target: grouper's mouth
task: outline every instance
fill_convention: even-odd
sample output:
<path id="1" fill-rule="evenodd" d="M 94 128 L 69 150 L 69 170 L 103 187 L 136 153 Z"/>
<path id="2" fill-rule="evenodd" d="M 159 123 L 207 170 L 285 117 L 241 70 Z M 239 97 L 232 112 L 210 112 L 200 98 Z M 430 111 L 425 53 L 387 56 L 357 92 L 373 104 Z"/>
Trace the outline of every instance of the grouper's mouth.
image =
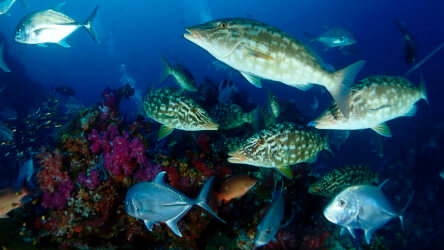
<path id="1" fill-rule="evenodd" d="M 228 162 L 233 163 L 243 163 L 247 161 L 248 159 L 247 157 L 243 155 L 236 152 L 231 152 L 227 155 L 232 156 L 228 158 Z"/>
<path id="2" fill-rule="evenodd" d="M 188 40 L 193 41 L 200 40 L 202 38 L 200 34 L 195 30 L 191 28 L 186 28 L 185 30 L 189 33 L 184 33 L 183 36 Z"/>

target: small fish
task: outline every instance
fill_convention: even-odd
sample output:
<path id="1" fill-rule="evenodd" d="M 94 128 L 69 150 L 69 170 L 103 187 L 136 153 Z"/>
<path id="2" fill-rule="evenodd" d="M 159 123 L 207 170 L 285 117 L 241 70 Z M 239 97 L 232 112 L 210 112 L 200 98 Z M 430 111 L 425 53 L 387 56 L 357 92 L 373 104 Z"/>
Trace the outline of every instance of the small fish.
<path id="1" fill-rule="evenodd" d="M 192 99 L 184 95 L 179 91 L 173 88 L 165 88 L 163 89 L 155 89 L 148 91 L 143 100 L 143 107 L 145 112 L 148 117 L 162 124 L 159 133 L 159 140 L 170 134 L 174 129 L 178 129 L 188 131 L 211 130 L 218 130 L 218 124 L 213 121 L 206 111 L 202 108 Z"/>
<path id="2" fill-rule="evenodd" d="M 9 68 L 4 59 L 4 42 L 2 41 L 0 45 L 0 67 L 3 71 L 8 73 L 11 72 L 10 68 Z"/>
<path id="3" fill-rule="evenodd" d="M 182 90 L 191 91 L 197 91 L 195 80 L 193 76 L 190 71 L 181 65 L 179 65 L 171 66 L 164 56 L 161 56 L 162 61 L 164 65 L 163 81 L 162 79 L 161 82 L 163 82 L 171 75 L 172 75 Z"/>
<path id="4" fill-rule="evenodd" d="M 21 192 L 17 192 L 17 191 L 11 188 L 8 188 L 0 190 L 0 218 L 8 218 L 7 214 L 11 211 L 21 206 L 21 202 L 22 198 L 28 195 L 28 191 L 26 189 L 22 189 Z"/>
<path id="5" fill-rule="evenodd" d="M 404 48 L 405 60 L 408 65 L 417 61 L 417 46 L 415 40 L 410 32 L 408 32 L 404 26 L 399 21 L 395 19 L 394 21 L 396 25 L 402 34 L 403 35 L 404 43 Z"/>
<path id="6" fill-rule="evenodd" d="M 268 98 L 266 102 L 262 107 L 261 111 L 261 115 L 264 123 L 264 126 L 267 127 L 275 123 L 280 114 L 280 105 L 278 101 L 276 96 L 269 90 L 268 93 Z"/>
<path id="7" fill-rule="evenodd" d="M 344 190 L 334 197 L 324 210 L 324 215 L 329 221 L 342 227 L 348 230 L 353 237 L 356 238 L 354 230 L 359 229 L 363 230 L 367 244 L 370 244 L 371 239 L 374 232 L 385 225 L 392 219 L 396 217 L 399 217 L 403 228 L 403 216 L 405 211 L 413 198 L 414 193 L 410 196 L 409 200 L 400 212 L 395 211 L 390 203 L 381 190 L 386 181 L 377 187 L 370 185 L 358 185 L 349 187 Z"/>
<path id="8" fill-rule="evenodd" d="M 378 182 L 378 178 L 377 174 L 373 173 L 368 167 L 360 165 L 352 165 L 335 169 L 328 173 L 322 177 L 317 181 L 310 186 L 308 191 L 310 194 L 314 194 L 323 196 L 327 197 L 331 197 L 337 194 L 346 188 L 350 186 L 362 184 L 370 184 Z"/>
<path id="9" fill-rule="evenodd" d="M 348 89 L 366 61 L 359 61 L 339 71 L 331 72 L 322 67 L 321 63 L 316 56 L 303 44 L 289 35 L 269 25 L 254 20 L 239 18 L 215 20 L 207 23 L 186 28 L 187 34 L 183 34 L 186 39 L 203 48 L 217 59 L 237 70 L 252 84 L 261 88 L 260 78 L 281 82 L 290 86 L 305 90 L 314 84 L 318 84 L 326 87 L 346 117 L 348 117 L 348 107 L 347 103 Z"/>
<path id="10" fill-rule="evenodd" d="M 221 185 L 219 191 L 217 195 L 217 200 L 219 201 L 223 201 L 227 204 L 230 200 L 239 198 L 246 194 L 256 183 L 257 180 L 247 175 L 235 175 L 225 180 Z"/>
<path id="11" fill-rule="evenodd" d="M 253 125 L 257 120 L 259 109 L 256 109 L 248 113 L 243 112 L 242 108 L 236 104 L 224 103 L 219 103 L 213 107 L 210 113 L 212 118 L 214 119 L 217 124 L 219 124 L 219 129 L 228 130 L 240 127 L 245 123 Z"/>
<path id="12" fill-rule="evenodd" d="M 82 27 L 86 28 L 89 33 L 96 42 L 99 42 L 97 35 L 91 23 L 97 13 L 98 5 L 93 11 L 89 17 L 84 23 L 80 23 L 68 16 L 54 9 L 51 9 L 35 12 L 28 15 L 20 22 L 15 34 L 15 41 L 20 43 L 29 44 L 37 44 L 46 48 L 46 43 L 55 43 L 67 48 L 71 47 L 66 41 L 67 37 L 77 30 Z"/>
<path id="13" fill-rule="evenodd" d="M 303 162 L 312 162 L 316 161 L 319 152 L 324 149 L 331 151 L 327 137 L 322 137 L 314 130 L 291 123 L 278 123 L 255 134 L 249 138 L 238 148 L 228 154 L 231 157 L 227 159 L 231 163 L 251 165 L 258 167 L 273 168 L 277 169 L 280 173 L 289 178 L 293 176 L 290 167 L 288 166 Z"/>
<path id="14" fill-rule="evenodd" d="M 177 223 L 195 204 L 201 207 L 218 219 L 223 222 L 207 204 L 207 197 L 211 187 L 214 177 L 211 177 L 205 184 L 197 198 L 193 200 L 187 197 L 167 184 L 163 180 L 166 173 L 164 170 L 156 176 L 153 182 L 143 182 L 133 185 L 128 191 L 126 195 L 125 204 L 127 213 L 135 218 L 143 220 L 148 230 L 152 231 L 153 224 L 158 225 L 159 222 L 164 222 L 177 236 L 182 237 L 182 235 L 177 226 Z"/>
<path id="15" fill-rule="evenodd" d="M 327 48 L 343 47 L 352 45 L 356 43 L 356 40 L 354 36 L 351 32 L 347 30 L 342 28 L 332 27 L 333 28 L 328 28 L 328 30 L 316 37 L 310 39 L 310 43 L 317 42 L 324 44 Z"/>
<path id="16" fill-rule="evenodd" d="M 276 188 L 273 192 L 271 204 L 263 218 L 258 226 L 257 231 L 254 242 L 255 246 L 258 247 L 263 246 L 267 244 L 271 241 L 275 239 L 275 236 L 280 229 L 290 224 L 293 218 L 293 214 L 289 221 L 282 225 L 282 221 L 284 217 L 285 207 L 285 203 L 283 193 L 283 184 L 281 190 L 277 191 Z"/>
<path id="17" fill-rule="evenodd" d="M 2 15 L 7 14 L 7 13 L 14 4 L 17 1 L 15 0 L 0 0 L 0 15 Z M 20 0 L 25 7 L 27 7 L 28 6 L 25 0 Z"/>
<path id="18" fill-rule="evenodd" d="M 365 129 L 370 128 L 379 134 L 387 137 L 391 137 L 391 132 L 385 122 L 403 116 L 411 116 L 415 115 L 417 109 L 415 103 L 421 99 L 427 100 L 426 92 L 424 82 L 418 87 L 414 85 L 405 78 L 389 76 L 371 76 L 360 81 L 351 87 L 349 104 L 350 106 L 350 115 L 348 119 L 340 112 L 334 103 L 322 114 L 312 122 L 310 124 L 319 129 L 329 129 L 348 130 Z"/>

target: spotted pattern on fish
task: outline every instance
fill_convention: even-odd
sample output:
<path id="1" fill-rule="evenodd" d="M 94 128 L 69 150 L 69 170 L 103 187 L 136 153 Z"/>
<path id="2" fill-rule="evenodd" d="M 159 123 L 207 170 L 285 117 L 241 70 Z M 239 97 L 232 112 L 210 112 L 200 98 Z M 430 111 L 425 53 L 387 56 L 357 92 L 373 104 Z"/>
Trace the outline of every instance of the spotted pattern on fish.
<path id="1" fill-rule="evenodd" d="M 327 197 L 331 197 L 337 194 L 346 188 L 350 186 L 356 185 L 378 183 L 378 175 L 371 171 L 367 166 L 357 165 L 352 165 L 335 169 L 322 177 L 314 183 L 309 187 L 309 193 L 323 196 Z"/>
<path id="2" fill-rule="evenodd" d="M 413 115 L 414 105 L 419 99 L 426 99 L 426 94 L 423 85 L 419 87 L 416 86 L 406 79 L 401 77 L 385 76 L 371 76 L 360 81 L 351 87 L 349 100 L 350 110 L 349 118 L 344 117 L 335 104 L 332 104 L 320 117 L 315 120 L 316 128 L 323 129 L 344 129 L 348 130 L 369 128 L 373 128 L 378 125 L 398 117 L 404 116 Z"/>
<path id="3" fill-rule="evenodd" d="M 264 105 L 261 110 L 261 114 L 264 124 L 265 128 L 275 123 L 277 119 L 280 114 L 280 107 L 276 96 L 269 92 L 267 101 Z"/>
<path id="4" fill-rule="evenodd" d="M 247 139 L 238 149 L 229 153 L 230 156 L 229 161 L 235 163 L 239 163 L 262 167 L 274 168 L 283 166 L 287 166 L 303 162 L 312 162 L 316 159 L 319 152 L 324 149 L 330 150 L 327 138 L 322 136 L 314 130 L 291 123 L 279 123 L 263 130 Z"/>
<path id="5" fill-rule="evenodd" d="M 154 89 L 150 91 L 144 96 L 143 103 L 143 107 L 147 116 L 162 124 L 172 128 L 190 131 L 202 130 L 206 130 L 208 129 L 213 130 L 217 129 L 217 124 L 213 122 L 213 121 L 204 109 L 199 106 L 194 100 L 184 95 L 179 91 L 173 88 L 166 88 L 162 89 Z"/>
<path id="6" fill-rule="evenodd" d="M 219 124 L 219 128 L 226 130 L 237 128 L 241 126 L 245 123 L 253 123 L 253 113 L 247 113 L 243 112 L 242 108 L 235 104 L 225 103 L 221 103 L 214 106 L 210 113 L 215 122 Z"/>

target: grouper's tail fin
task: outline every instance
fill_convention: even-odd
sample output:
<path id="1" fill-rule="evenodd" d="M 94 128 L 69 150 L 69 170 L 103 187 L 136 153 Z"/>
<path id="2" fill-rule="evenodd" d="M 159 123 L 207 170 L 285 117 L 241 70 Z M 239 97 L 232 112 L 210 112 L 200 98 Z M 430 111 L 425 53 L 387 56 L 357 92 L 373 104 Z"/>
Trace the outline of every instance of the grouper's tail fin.
<path id="1" fill-rule="evenodd" d="M 334 75 L 335 82 L 327 87 L 328 90 L 332 96 L 339 108 L 347 119 L 349 115 L 349 105 L 348 100 L 350 87 L 354 81 L 357 75 L 362 68 L 366 62 L 365 60 L 360 60 L 344 68 L 333 73 Z"/>
<path id="2" fill-rule="evenodd" d="M 4 71 L 10 73 L 8 72 L 12 72 L 11 71 L 4 60 L 3 54 L 5 53 L 3 53 L 4 47 L 4 43 L 3 41 L 0 45 L 0 68 Z"/>
<path id="3" fill-rule="evenodd" d="M 198 197 L 196 198 L 195 203 L 197 205 L 201 207 L 218 219 L 224 223 L 227 223 L 219 217 L 217 215 L 208 205 L 207 202 L 207 198 L 212 185 L 213 179 L 214 181 L 214 176 L 213 176 L 205 183 Z"/>
<path id="4" fill-rule="evenodd" d="M 99 39 L 98 38 L 97 34 L 93 26 L 92 27 L 92 22 L 95 17 L 99 6 L 97 6 L 90 15 L 84 24 L 84 26 L 95 41 L 96 43 L 100 43 Z"/>

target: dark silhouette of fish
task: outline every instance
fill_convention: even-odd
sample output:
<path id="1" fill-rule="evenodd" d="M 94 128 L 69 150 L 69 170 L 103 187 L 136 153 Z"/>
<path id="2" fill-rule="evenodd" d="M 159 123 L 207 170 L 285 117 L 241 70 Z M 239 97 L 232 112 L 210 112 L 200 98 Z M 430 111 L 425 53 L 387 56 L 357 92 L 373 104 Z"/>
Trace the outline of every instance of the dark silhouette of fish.
<path id="1" fill-rule="evenodd" d="M 416 62 L 417 58 L 417 49 L 416 42 L 411 33 L 407 31 L 403 24 L 402 24 L 397 20 L 395 19 L 394 21 L 403 36 L 405 46 L 404 50 L 406 63 L 409 64 Z"/>

